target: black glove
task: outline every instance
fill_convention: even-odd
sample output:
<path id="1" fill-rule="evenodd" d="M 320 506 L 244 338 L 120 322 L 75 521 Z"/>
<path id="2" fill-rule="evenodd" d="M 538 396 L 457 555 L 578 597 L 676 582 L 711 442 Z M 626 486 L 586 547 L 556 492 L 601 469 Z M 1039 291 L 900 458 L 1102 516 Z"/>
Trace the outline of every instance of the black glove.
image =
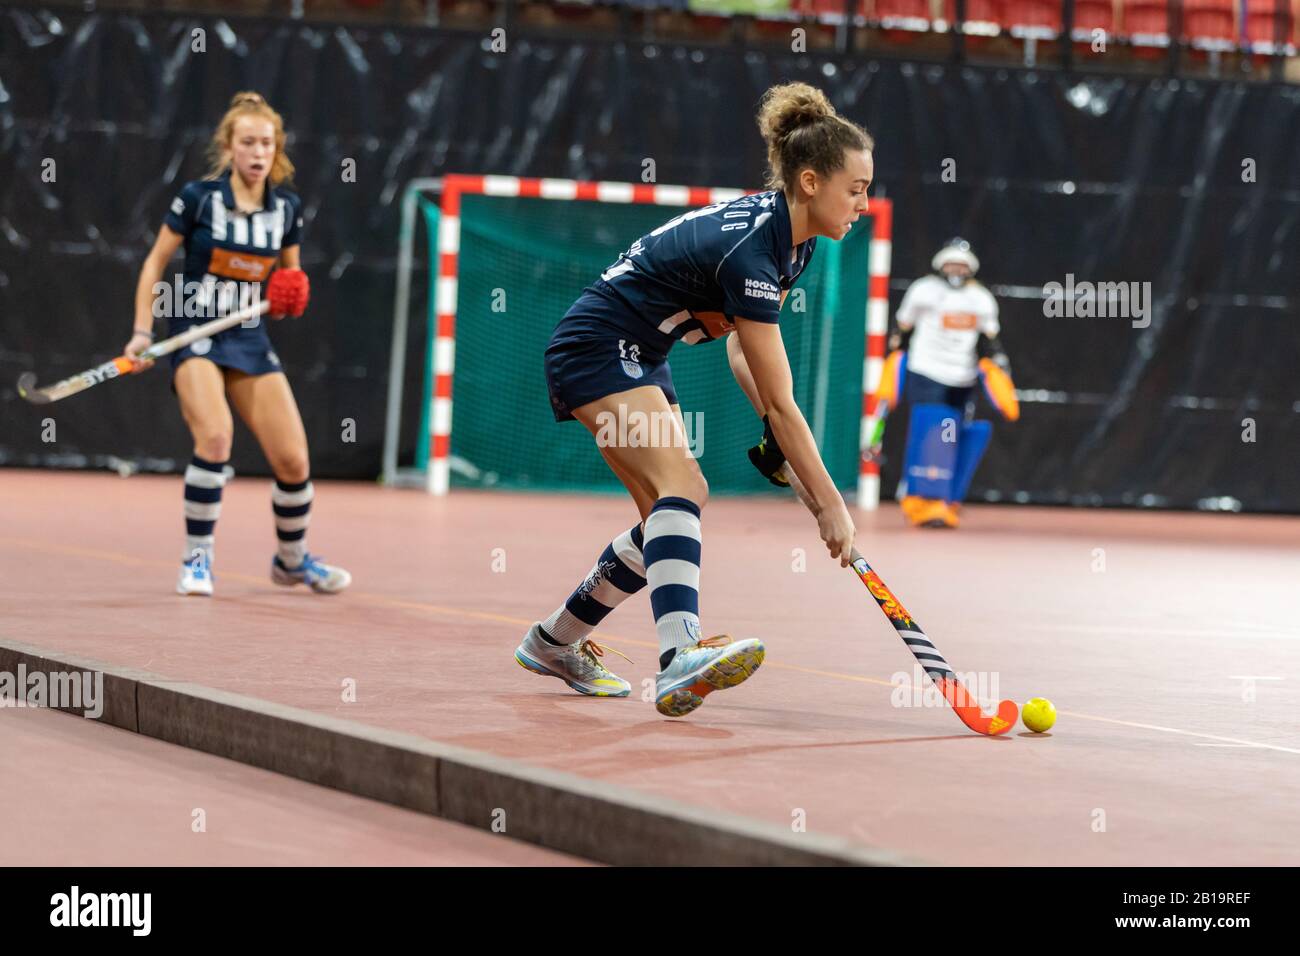
<path id="1" fill-rule="evenodd" d="M 783 471 L 785 457 L 777 442 L 767 417 L 763 416 L 764 434 L 758 445 L 748 450 L 748 457 L 755 468 L 774 485 L 783 488 L 790 487 Z"/>
<path id="2" fill-rule="evenodd" d="M 1008 356 L 1003 348 L 1001 343 L 996 336 L 980 335 L 976 342 L 976 353 L 978 358 L 989 358 L 1010 377 L 1011 373 L 1011 364 Z"/>

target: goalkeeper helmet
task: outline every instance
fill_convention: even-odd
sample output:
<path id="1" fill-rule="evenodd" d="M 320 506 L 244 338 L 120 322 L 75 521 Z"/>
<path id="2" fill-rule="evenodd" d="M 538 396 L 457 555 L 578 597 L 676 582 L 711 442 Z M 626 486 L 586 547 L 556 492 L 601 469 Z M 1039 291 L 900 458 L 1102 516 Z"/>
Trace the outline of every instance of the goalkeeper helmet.
<path id="1" fill-rule="evenodd" d="M 943 276 L 953 287 L 959 287 L 965 283 L 969 277 L 973 277 L 979 270 L 979 261 L 972 250 L 969 242 L 959 237 L 955 237 L 947 242 L 934 256 L 931 263 L 933 270 Z M 953 275 L 945 272 L 944 267 L 951 264 L 964 265 L 969 271 L 969 276 Z"/>

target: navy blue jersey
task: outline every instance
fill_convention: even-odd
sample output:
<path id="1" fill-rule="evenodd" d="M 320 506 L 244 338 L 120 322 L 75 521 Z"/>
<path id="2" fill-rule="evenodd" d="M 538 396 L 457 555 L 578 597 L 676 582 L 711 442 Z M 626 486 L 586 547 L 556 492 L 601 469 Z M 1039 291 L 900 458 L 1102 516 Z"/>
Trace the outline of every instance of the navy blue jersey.
<path id="1" fill-rule="evenodd" d="M 714 204 L 678 216 L 639 239 L 585 291 L 572 311 L 595 312 L 626 327 L 630 320 L 651 344 L 665 352 L 678 340 L 691 344 L 713 340 L 733 330 L 736 317 L 775 324 L 779 319 L 782 292 L 789 290 L 813 256 L 815 237 L 793 247 L 788 204 L 781 191 L 768 191 Z"/>
<path id="2" fill-rule="evenodd" d="M 302 225 L 301 202 L 296 194 L 284 188 L 266 186 L 262 210 L 249 214 L 238 212 L 228 171 L 217 179 L 192 181 L 186 184 L 172 203 L 163 223 L 184 237 L 184 278 L 186 283 L 202 283 L 210 294 L 217 283 L 232 280 L 245 284 L 244 293 L 251 291 L 260 297 L 260 286 L 278 262 L 281 250 L 299 244 Z"/>

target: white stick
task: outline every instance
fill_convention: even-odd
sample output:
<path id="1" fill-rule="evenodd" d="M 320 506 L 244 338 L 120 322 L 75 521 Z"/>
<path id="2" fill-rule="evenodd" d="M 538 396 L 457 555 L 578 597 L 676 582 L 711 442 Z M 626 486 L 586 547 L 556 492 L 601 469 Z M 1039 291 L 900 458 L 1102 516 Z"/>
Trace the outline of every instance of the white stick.
<path id="1" fill-rule="evenodd" d="M 18 391 L 21 397 L 34 404 L 44 404 L 63 399 L 107 380 L 133 372 L 135 363 L 125 356 L 120 356 L 94 368 L 88 369 L 45 388 L 36 388 L 36 376 L 30 372 L 23 373 L 18 379 Z M 268 311 L 271 304 L 267 299 L 248 307 L 192 328 L 175 336 L 154 344 L 140 353 L 137 360 L 153 360 L 179 350 L 202 338 L 214 335 Z"/>
<path id="2" fill-rule="evenodd" d="M 139 356 L 140 360 L 155 359 L 186 347 L 199 339 L 214 335 L 267 312 L 270 306 L 269 300 L 263 300 L 251 306 L 192 328 L 182 333 L 157 343 L 142 351 Z"/>

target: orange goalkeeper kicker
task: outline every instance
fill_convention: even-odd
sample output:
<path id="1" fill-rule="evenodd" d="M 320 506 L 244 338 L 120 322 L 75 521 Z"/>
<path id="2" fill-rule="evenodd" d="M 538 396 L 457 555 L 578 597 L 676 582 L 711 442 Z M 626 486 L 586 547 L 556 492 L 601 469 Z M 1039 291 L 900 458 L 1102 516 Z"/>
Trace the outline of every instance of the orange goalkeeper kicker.
<path id="1" fill-rule="evenodd" d="M 987 397 L 1007 421 L 1014 422 L 1019 419 L 1020 411 L 1015 385 L 1009 374 L 1000 367 L 991 359 L 986 357 L 979 360 L 980 375 Z"/>
<path id="2" fill-rule="evenodd" d="M 966 689 L 942 655 L 903 606 L 854 547 L 850 555 L 850 564 L 915 658 L 938 688 L 961 721 L 974 732 L 991 736 L 1003 735 L 1014 726 L 1019 716 L 1018 706 L 1012 700 L 1002 700 L 994 716 L 985 715 L 975 697 Z M 784 468 L 788 483 L 811 513 L 816 514 L 816 508 L 806 489 L 787 463 Z"/>

